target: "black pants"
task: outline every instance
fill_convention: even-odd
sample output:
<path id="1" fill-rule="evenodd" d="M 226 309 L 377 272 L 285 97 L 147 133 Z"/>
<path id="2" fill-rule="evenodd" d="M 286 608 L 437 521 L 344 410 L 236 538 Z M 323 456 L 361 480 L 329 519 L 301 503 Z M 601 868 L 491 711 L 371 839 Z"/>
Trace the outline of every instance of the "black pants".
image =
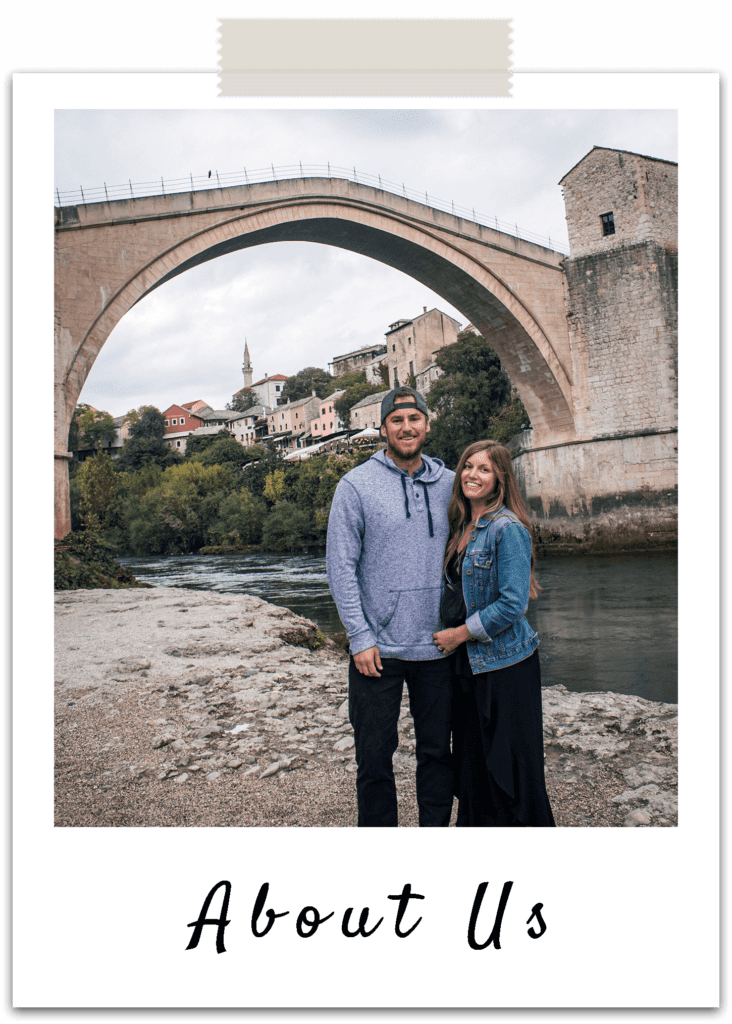
<path id="1" fill-rule="evenodd" d="M 357 766 L 358 827 L 396 827 L 398 823 L 396 787 L 392 764 L 393 755 L 398 746 L 398 724 L 404 681 L 407 683 L 411 713 L 414 721 L 417 761 L 416 780 L 420 827 L 445 827 L 449 825 L 453 794 L 452 760 L 450 749 L 452 685 L 448 659 L 425 661 L 409 661 L 383 658 L 381 677 L 367 677 L 358 671 L 351 656 L 349 671 L 349 715 L 354 731 Z"/>

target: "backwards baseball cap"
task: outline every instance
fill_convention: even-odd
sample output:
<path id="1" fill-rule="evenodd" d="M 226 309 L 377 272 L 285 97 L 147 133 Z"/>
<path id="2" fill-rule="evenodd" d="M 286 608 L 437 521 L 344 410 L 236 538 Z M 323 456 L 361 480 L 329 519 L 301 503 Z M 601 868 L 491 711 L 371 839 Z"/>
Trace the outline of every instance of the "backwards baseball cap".
<path id="1" fill-rule="evenodd" d="M 415 390 L 406 386 L 401 386 L 389 392 L 382 401 L 381 410 L 381 425 L 388 416 L 393 411 L 415 408 L 427 417 L 429 416 L 427 404 L 423 396 Z M 405 400 L 407 395 L 413 396 L 413 401 Z M 395 404 L 396 395 L 400 395 L 398 405 Z"/>

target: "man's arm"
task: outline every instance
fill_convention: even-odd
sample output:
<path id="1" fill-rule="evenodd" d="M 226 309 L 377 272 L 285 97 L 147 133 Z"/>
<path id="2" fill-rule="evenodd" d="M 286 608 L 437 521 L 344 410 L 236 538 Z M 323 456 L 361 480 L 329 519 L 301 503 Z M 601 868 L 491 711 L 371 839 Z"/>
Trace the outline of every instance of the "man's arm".
<path id="1" fill-rule="evenodd" d="M 356 571 L 360 560 L 365 526 L 362 506 L 358 493 L 348 480 L 344 479 L 338 483 L 332 504 L 328 524 L 326 561 L 329 586 L 341 619 L 348 633 L 351 651 L 355 661 L 357 655 L 368 652 L 376 647 L 376 638 L 364 615 Z M 378 675 L 376 671 L 363 673 Z M 360 659 L 366 665 L 368 659 Z M 378 649 L 374 656 L 378 660 Z M 378 668 L 382 668 L 379 659 Z"/>

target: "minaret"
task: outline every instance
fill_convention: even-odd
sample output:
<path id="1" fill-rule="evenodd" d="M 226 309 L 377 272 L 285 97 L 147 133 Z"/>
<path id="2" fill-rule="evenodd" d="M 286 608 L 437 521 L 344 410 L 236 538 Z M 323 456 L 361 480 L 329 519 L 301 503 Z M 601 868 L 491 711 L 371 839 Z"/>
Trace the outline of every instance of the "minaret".
<path id="1" fill-rule="evenodd" d="M 251 387 L 253 380 L 253 373 L 248 346 L 245 338 L 244 360 L 242 370 L 244 378 L 244 387 L 248 388 Z"/>

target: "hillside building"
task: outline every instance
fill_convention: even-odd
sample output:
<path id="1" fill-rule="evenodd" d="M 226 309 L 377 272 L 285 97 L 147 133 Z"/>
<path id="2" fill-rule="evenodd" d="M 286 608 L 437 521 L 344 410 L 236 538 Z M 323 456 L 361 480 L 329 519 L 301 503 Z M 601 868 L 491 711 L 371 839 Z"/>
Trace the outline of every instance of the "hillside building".
<path id="1" fill-rule="evenodd" d="M 408 384 L 411 378 L 417 379 L 418 375 L 434 362 L 437 351 L 447 345 L 453 344 L 457 339 L 461 324 L 436 308 L 429 311 L 424 307 L 423 313 L 410 320 L 398 320 L 391 324 L 386 334 L 387 352 L 384 360 L 388 368 L 390 388 Z"/>
<path id="2" fill-rule="evenodd" d="M 339 377 L 353 371 L 361 370 L 374 361 L 381 361 L 381 357 L 386 354 L 386 347 L 381 344 L 367 346 L 343 355 L 336 356 L 329 365 L 332 376 Z"/>

